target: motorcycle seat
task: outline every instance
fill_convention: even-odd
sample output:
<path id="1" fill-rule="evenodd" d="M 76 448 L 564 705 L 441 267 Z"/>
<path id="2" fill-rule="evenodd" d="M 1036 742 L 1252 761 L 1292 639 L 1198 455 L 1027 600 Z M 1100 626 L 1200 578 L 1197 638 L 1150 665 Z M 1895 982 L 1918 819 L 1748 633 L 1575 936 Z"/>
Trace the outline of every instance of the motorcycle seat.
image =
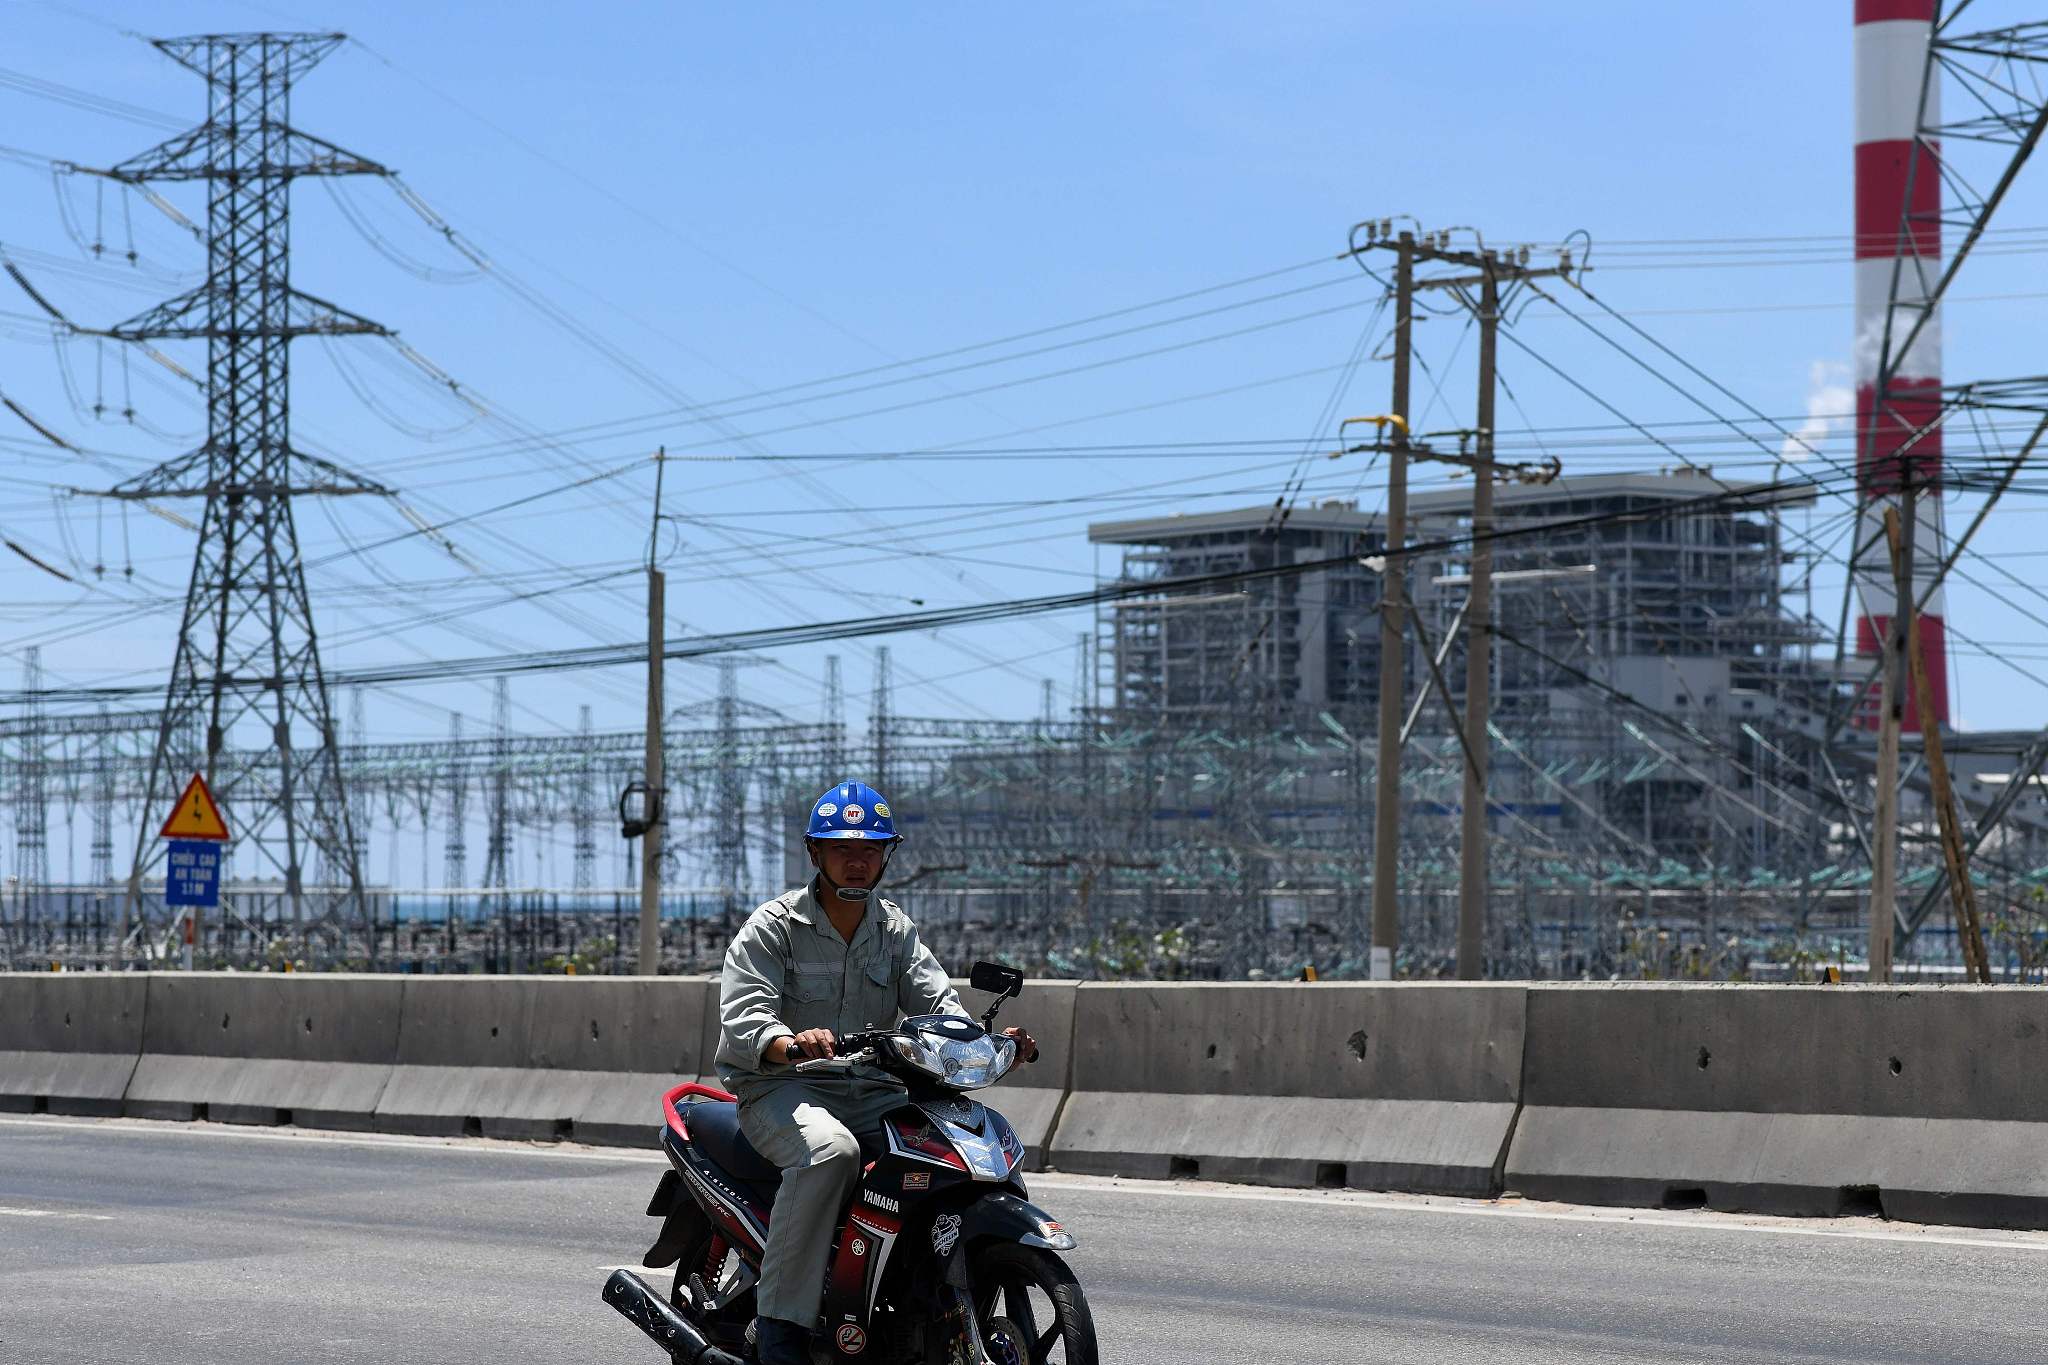
<path id="1" fill-rule="evenodd" d="M 771 1200 L 783 1174 L 780 1168 L 757 1152 L 739 1125 L 736 1102 L 699 1101 L 682 1110 L 691 1143 L 728 1174 L 748 1184 L 766 1186 Z M 858 1134 L 863 1166 L 871 1164 L 886 1154 L 885 1140 L 878 1132 Z"/>
<path id="2" fill-rule="evenodd" d="M 683 1113 L 690 1141 L 710 1160 L 731 1176 L 751 1184 L 765 1184 L 772 1189 L 780 1184 L 782 1170 L 758 1153 L 739 1126 L 736 1103 L 728 1102 L 700 1102 L 689 1106 Z"/>

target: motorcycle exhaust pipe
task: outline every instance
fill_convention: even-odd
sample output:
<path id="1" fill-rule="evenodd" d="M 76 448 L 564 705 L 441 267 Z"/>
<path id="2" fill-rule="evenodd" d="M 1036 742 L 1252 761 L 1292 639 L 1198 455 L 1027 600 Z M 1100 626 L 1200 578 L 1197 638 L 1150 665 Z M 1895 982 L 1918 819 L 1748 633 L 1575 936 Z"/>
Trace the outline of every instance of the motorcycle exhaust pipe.
<path id="1" fill-rule="evenodd" d="M 661 1295 L 634 1273 L 622 1269 L 613 1272 L 604 1287 L 603 1299 L 683 1365 L 744 1365 L 739 1359 L 715 1347 Z"/>

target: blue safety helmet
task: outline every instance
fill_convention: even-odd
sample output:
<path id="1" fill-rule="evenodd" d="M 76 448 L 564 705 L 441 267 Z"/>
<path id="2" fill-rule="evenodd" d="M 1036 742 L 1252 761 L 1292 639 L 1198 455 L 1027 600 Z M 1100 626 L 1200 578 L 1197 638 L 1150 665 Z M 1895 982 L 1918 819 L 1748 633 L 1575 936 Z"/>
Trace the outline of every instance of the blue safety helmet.
<path id="1" fill-rule="evenodd" d="M 828 790 L 813 803 L 804 837 L 808 839 L 855 839 L 889 843 L 900 842 L 902 837 L 895 830 L 891 809 L 885 797 L 873 788 L 857 781 L 846 781 Z"/>

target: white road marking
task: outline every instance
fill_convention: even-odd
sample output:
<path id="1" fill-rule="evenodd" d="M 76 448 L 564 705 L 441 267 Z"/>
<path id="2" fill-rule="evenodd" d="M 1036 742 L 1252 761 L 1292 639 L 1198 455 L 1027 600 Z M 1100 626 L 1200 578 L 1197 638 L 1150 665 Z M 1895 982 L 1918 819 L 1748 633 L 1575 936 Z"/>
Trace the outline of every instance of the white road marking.
<path id="1" fill-rule="evenodd" d="M 70 1129 L 124 1136 L 160 1136 L 170 1132 L 195 1137 L 444 1152 L 453 1154 L 530 1155 L 557 1159 L 666 1165 L 666 1158 L 659 1152 L 627 1148 L 593 1148 L 564 1143 L 455 1137 L 439 1138 L 210 1123 L 127 1119 L 63 1119 L 35 1118 L 0 1118 L 0 1127 Z"/>
<path id="2" fill-rule="evenodd" d="M 2048 1233 L 2008 1232 L 1977 1233 L 1928 1225 L 1882 1223 L 1875 1220 L 1812 1220 L 1701 1211 L 1682 1215 L 1625 1208 L 1334 1191 L 1278 1190 L 1188 1185 L 1181 1182 L 1107 1181 L 1094 1177 L 1042 1173 L 1028 1177 L 1034 1192 L 1041 1186 L 1080 1193 L 1127 1193 L 1250 1202 L 1306 1203 L 1327 1208 L 1349 1207 L 1379 1211 L 1675 1228 L 1680 1230 L 1759 1233 L 2048 1252 Z"/>
<path id="3" fill-rule="evenodd" d="M 1679 1214 L 1621 1208 L 1331 1190 L 1296 1190 L 1233 1186 L 1212 1182 L 1130 1180 L 1047 1172 L 1027 1175 L 1032 1191 L 1305 1204 L 1321 1208 L 1666 1228 L 1674 1230 L 1815 1237 L 2048 1253 L 2048 1233 L 1990 1232 L 1854 1219 L 1819 1220 L 1700 1212 Z M 0 1119 L 0 1127 L 83 1131 L 141 1137 L 175 1134 L 246 1141 L 267 1141 L 480 1155 L 525 1156 L 557 1160 L 667 1166 L 664 1154 L 638 1149 L 591 1148 L 572 1144 L 472 1138 L 427 1138 L 303 1129 L 125 1119 L 74 1119 L 39 1116 Z"/>
<path id="4" fill-rule="evenodd" d="M 114 1221 L 114 1216 L 99 1214 L 58 1210 L 0 1206 L 0 1217 L 50 1218 L 95 1221 Z"/>

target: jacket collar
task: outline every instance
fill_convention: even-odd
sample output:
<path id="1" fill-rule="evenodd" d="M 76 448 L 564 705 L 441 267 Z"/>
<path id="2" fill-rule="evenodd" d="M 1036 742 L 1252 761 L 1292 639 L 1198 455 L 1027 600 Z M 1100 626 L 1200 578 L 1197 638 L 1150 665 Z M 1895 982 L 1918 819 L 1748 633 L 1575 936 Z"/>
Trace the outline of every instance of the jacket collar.
<path id="1" fill-rule="evenodd" d="M 849 950 L 860 943 L 863 938 L 879 932 L 878 921 L 886 918 L 888 911 L 880 896 L 871 896 L 862 921 L 850 943 L 843 940 L 813 893 L 816 883 L 815 877 L 811 882 L 785 893 L 779 898 L 787 909 L 790 917 L 839 942 Z"/>

